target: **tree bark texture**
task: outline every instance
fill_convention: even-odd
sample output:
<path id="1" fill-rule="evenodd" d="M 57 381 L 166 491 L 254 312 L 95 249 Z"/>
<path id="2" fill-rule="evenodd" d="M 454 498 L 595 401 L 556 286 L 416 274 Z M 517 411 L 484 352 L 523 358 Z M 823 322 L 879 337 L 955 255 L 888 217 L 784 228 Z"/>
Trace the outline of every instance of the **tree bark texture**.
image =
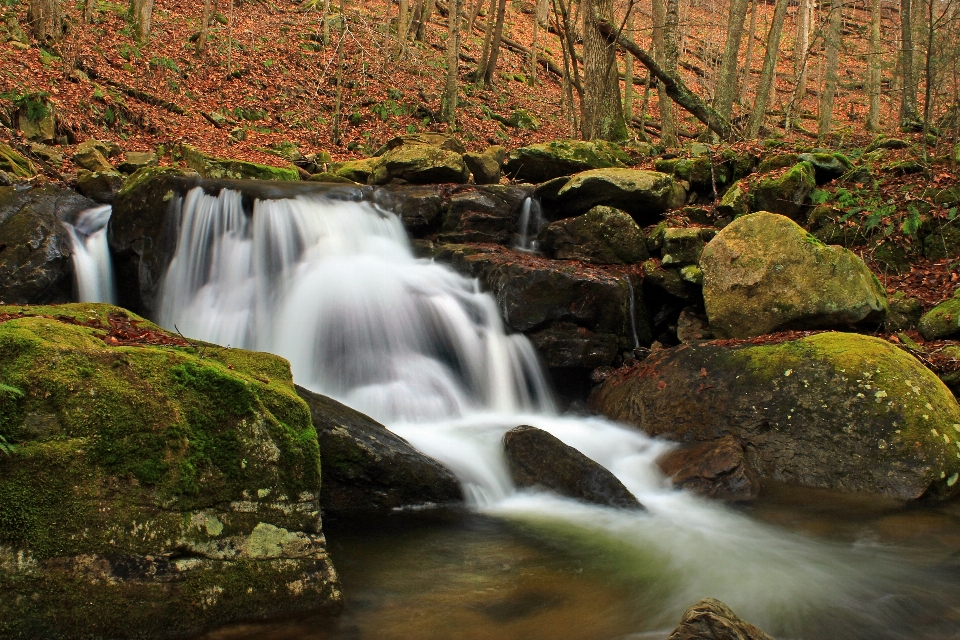
<path id="1" fill-rule="evenodd" d="M 912 18 L 912 0 L 901 0 L 900 18 L 901 22 L 901 46 L 900 63 L 902 78 L 902 90 L 900 114 L 901 126 L 909 125 L 918 119 L 917 108 L 917 86 L 914 71 L 914 52 Z"/>
<path id="2" fill-rule="evenodd" d="M 746 94 L 749 84 L 752 65 L 753 55 L 755 48 L 755 38 L 758 7 L 759 0 L 753 0 L 752 5 L 750 20 L 747 36 L 747 48 L 744 65 L 742 72 L 742 77 L 740 82 L 738 103 L 742 105 L 746 104 Z"/>
<path id="3" fill-rule="evenodd" d="M 39 42 L 58 42 L 62 36 L 62 14 L 59 0 L 29 0 L 27 18 L 34 35 Z"/>
<path id="4" fill-rule="evenodd" d="M 829 25 L 826 38 L 826 77 L 824 89 L 820 96 L 818 134 L 818 141 L 823 142 L 830 133 L 832 122 L 832 113 L 838 80 L 837 76 L 840 32 L 843 4 L 843 0 L 832 0 L 829 19 Z"/>
<path id="5" fill-rule="evenodd" d="M 667 15 L 666 0 L 652 0 L 653 36 L 653 51 L 656 62 L 669 72 L 668 66 L 666 62 L 666 29 Z M 658 92 L 658 103 L 661 120 L 661 142 L 666 146 L 672 146 L 676 141 L 673 107 L 666 88 L 663 82 L 658 82 L 657 86 Z"/>
<path id="6" fill-rule="evenodd" d="M 459 24 L 462 0 L 450 0 L 448 15 L 448 25 L 449 33 L 447 41 L 446 58 L 447 71 L 444 90 L 441 102 L 441 118 L 453 126 L 456 121 L 456 114 L 458 95 L 458 69 L 460 42 Z"/>
<path id="7" fill-rule="evenodd" d="M 811 22 L 813 6 L 812 0 L 800 0 L 797 19 L 797 31 L 794 52 L 794 75 L 795 81 L 794 96 L 788 109 L 786 127 L 790 126 L 790 120 L 792 116 L 792 107 L 802 111 L 802 102 L 806 94 L 808 55 L 810 40 Z"/>
<path id="8" fill-rule="evenodd" d="M 152 15 L 154 0 L 131 0 L 130 11 L 134 26 L 137 40 L 141 44 L 147 42 L 149 38 L 152 24 Z"/>
<path id="9" fill-rule="evenodd" d="M 748 138 L 757 138 L 764 121 L 772 85 L 774 81 L 776 64 L 788 1 L 784 0 L 777 0 L 767 40 L 767 48 L 764 59 L 764 63 L 757 89 L 753 109 L 750 116 L 748 127 Z"/>
<path id="10" fill-rule="evenodd" d="M 484 84 L 489 85 L 493 84 L 495 74 L 501 45 L 506 5 L 506 0 L 499 0 L 496 16 L 496 19 L 490 51 L 490 57 L 484 73 Z"/>
<path id="11" fill-rule="evenodd" d="M 718 82 L 714 100 L 714 106 L 720 114 L 729 119 L 732 111 L 732 106 L 738 77 L 737 72 L 739 65 L 739 51 L 746 20 L 746 16 L 749 0 L 731 0 L 728 19 L 727 38 L 718 76 Z"/>
<path id="12" fill-rule="evenodd" d="M 868 87 L 869 105 L 866 125 L 867 131 L 879 131 L 880 89 L 882 66 L 882 42 L 881 38 L 882 18 L 882 0 L 871 0 L 870 51 L 868 69 Z"/>
<path id="13" fill-rule="evenodd" d="M 623 115 L 615 47 L 605 39 L 599 30 L 597 19 L 613 20 L 613 0 L 585 0 L 582 10 L 583 20 L 584 91 L 582 106 L 582 138 L 589 140 L 600 139 L 620 142 L 627 139 L 628 135 Z"/>

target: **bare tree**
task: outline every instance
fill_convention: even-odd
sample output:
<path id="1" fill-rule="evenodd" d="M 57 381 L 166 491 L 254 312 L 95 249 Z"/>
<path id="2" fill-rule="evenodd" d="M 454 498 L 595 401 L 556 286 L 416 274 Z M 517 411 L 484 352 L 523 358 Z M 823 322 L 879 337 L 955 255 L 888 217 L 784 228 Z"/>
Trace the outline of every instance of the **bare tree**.
<path id="1" fill-rule="evenodd" d="M 879 121 L 882 50 L 881 32 L 882 24 L 882 0 L 871 0 L 870 49 L 868 68 L 868 86 L 869 106 L 866 127 L 867 131 L 876 131 L 880 129 Z"/>
<path id="2" fill-rule="evenodd" d="M 426 34 L 426 27 L 433 15 L 436 5 L 436 0 L 423 0 L 422 7 L 415 32 L 414 38 L 418 41 L 425 42 Z M 483 0 L 478 0 L 478 5 L 481 1 Z"/>
<path id="3" fill-rule="evenodd" d="M 908 128 L 918 120 L 917 97 L 917 86 L 914 71 L 914 53 L 912 15 L 912 0 L 901 0 L 900 16 L 901 22 L 901 38 L 900 69 L 903 81 L 902 86 L 900 113 L 900 128 Z"/>
<path id="4" fill-rule="evenodd" d="M 752 5 L 749 28 L 747 35 L 747 48 L 738 95 L 738 103 L 744 105 L 747 103 L 746 98 L 749 83 L 755 45 L 755 38 L 758 6 L 759 0 L 753 0 Z"/>
<path id="5" fill-rule="evenodd" d="M 152 15 L 154 0 L 131 0 L 130 7 L 130 14 L 135 30 L 137 42 L 146 43 L 149 39 L 152 23 Z"/>
<path id="6" fill-rule="evenodd" d="M 837 75 L 840 32 L 843 4 L 843 0 L 831 0 L 831 6 L 829 18 L 829 26 L 826 39 L 826 74 L 825 87 L 820 96 L 819 111 L 818 140 L 822 144 L 830 133 L 832 122 L 832 113 L 838 80 Z"/>
<path id="7" fill-rule="evenodd" d="M 63 32 L 62 13 L 59 0 L 29 0 L 27 18 L 36 39 L 41 42 L 56 42 L 61 39 Z"/>
<path id="8" fill-rule="evenodd" d="M 462 10 L 462 0 L 449 0 L 448 23 L 449 32 L 446 51 L 446 61 L 447 69 L 444 90 L 441 101 L 441 118 L 451 125 L 455 125 L 458 94 L 458 84 L 460 37 L 459 29 L 460 17 Z"/>
<path id="9" fill-rule="evenodd" d="M 496 69 L 501 45 L 503 28 L 506 6 L 506 0 L 499 0 L 497 10 L 492 42 L 491 43 L 489 61 L 485 68 L 483 77 L 485 86 L 493 84 Z"/>
<path id="10" fill-rule="evenodd" d="M 749 0 L 731 0 L 727 26 L 727 38 L 719 72 L 717 87 L 714 99 L 714 108 L 726 118 L 730 118 L 737 79 L 737 69 L 739 65 L 739 51 L 744 28 Z"/>
<path id="11" fill-rule="evenodd" d="M 203 0 L 203 4 L 201 18 L 201 27 L 196 46 L 196 53 L 201 54 L 205 52 L 209 31 L 209 26 L 214 14 L 214 8 L 212 0 Z"/>
<path id="12" fill-rule="evenodd" d="M 601 34 L 597 23 L 598 19 L 613 20 L 613 0 L 584 0 L 583 13 L 583 28 L 584 88 L 582 104 L 582 136 L 589 140 L 599 139 L 624 142 L 628 136 L 623 114 L 615 49 Z"/>
<path id="13" fill-rule="evenodd" d="M 652 6 L 653 10 L 653 40 L 654 58 L 656 62 L 666 69 L 668 66 L 666 52 L 667 11 L 666 0 L 653 0 Z M 657 85 L 658 93 L 658 100 L 661 122 L 661 142 L 665 147 L 677 146 L 676 129 L 673 105 L 669 97 L 663 81 L 658 81 Z"/>
<path id="14" fill-rule="evenodd" d="M 748 138 L 757 138 L 764 122 L 771 89 L 775 75 L 775 69 L 788 1 L 786 0 L 777 0 L 767 40 L 767 48 L 764 59 L 764 63 L 757 89 L 753 108 L 751 112 L 748 127 Z"/>
<path id="15" fill-rule="evenodd" d="M 627 51 L 624 56 L 625 67 L 624 68 L 624 115 L 627 122 L 632 122 L 633 118 L 633 102 L 634 92 L 633 87 L 634 65 L 634 60 L 631 53 Z M 624 32 L 627 38 L 634 39 L 634 29 L 635 13 L 632 1 L 628 8 L 628 15 L 626 16 Z"/>
<path id="16" fill-rule="evenodd" d="M 793 109 L 801 110 L 806 93 L 808 58 L 813 7 L 813 0 L 801 0 L 798 8 L 796 37 L 794 47 L 794 58 L 793 62 L 795 79 L 793 96 L 788 106 L 785 121 L 785 126 L 788 130 L 792 125 Z"/>
<path id="17" fill-rule="evenodd" d="M 83 11 L 83 18 L 85 22 L 89 23 L 93 22 L 94 16 L 94 12 L 96 8 L 97 0 L 84 0 Z"/>

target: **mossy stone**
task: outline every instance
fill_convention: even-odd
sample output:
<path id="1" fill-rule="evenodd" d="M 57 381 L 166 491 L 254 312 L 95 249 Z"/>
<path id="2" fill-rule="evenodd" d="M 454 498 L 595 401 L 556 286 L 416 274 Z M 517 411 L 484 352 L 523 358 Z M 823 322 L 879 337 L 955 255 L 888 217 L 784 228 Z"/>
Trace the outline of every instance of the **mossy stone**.
<path id="1" fill-rule="evenodd" d="M 760 162 L 758 168 L 758 173 L 766 173 L 775 170 L 793 166 L 800 161 L 799 155 L 795 153 L 779 153 L 764 157 Z"/>
<path id="2" fill-rule="evenodd" d="M 680 206 L 685 200 L 685 190 L 669 175 L 653 171 L 619 168 L 609 168 L 585 171 L 574 175 L 557 193 L 557 201 L 560 207 L 569 214 L 587 211 L 598 204 L 617 208 L 627 212 L 641 224 L 657 221 L 663 212 L 672 207 Z"/>
<path id="3" fill-rule="evenodd" d="M 698 263 L 705 245 L 700 228 L 668 228 L 664 230 L 663 255 L 662 263 L 664 267 L 678 267 L 686 265 L 694 265 Z"/>
<path id="4" fill-rule="evenodd" d="M 798 157 L 800 161 L 808 162 L 815 168 L 815 176 L 817 184 L 824 184 L 840 177 L 854 166 L 845 154 L 835 153 L 814 152 L 801 154 Z"/>
<path id="5" fill-rule="evenodd" d="M 540 234 L 540 245 L 551 256 L 558 259 L 572 259 L 598 264 L 631 264 L 646 259 L 648 255 L 642 231 L 631 216 L 613 207 L 597 206 L 581 216 L 565 219 L 551 223 Z"/>
<path id="6" fill-rule="evenodd" d="M 74 304 L 50 307 L 0 307 L 0 314 L 25 314 L 0 323 L 0 380 L 24 393 L 0 395 L 0 434 L 17 446 L 16 454 L 0 465 L 0 635 L 7 637 L 105 638 L 110 637 L 166 638 L 191 634 L 241 618 L 258 618 L 340 604 L 339 586 L 321 534 L 319 449 L 309 410 L 294 391 L 288 363 L 275 356 L 196 343 L 189 347 L 151 323 L 110 305 Z M 122 346 L 106 337 L 110 322 L 120 318 L 167 340 L 167 345 Z"/>
<path id="7" fill-rule="evenodd" d="M 504 172 L 513 179 L 527 182 L 538 183 L 592 169 L 624 166 L 630 164 L 630 158 L 621 148 L 611 142 L 599 141 L 560 140 L 544 143 L 540 143 L 517 149 L 509 153 L 504 166 Z"/>
<path id="8" fill-rule="evenodd" d="M 403 145 L 388 151 L 381 156 L 368 179 L 368 184 L 384 184 L 396 180 L 417 184 L 456 183 L 461 185 L 469 180 L 470 172 L 460 153 L 426 145 Z"/>
<path id="9" fill-rule="evenodd" d="M 717 211 L 720 216 L 730 218 L 735 218 L 746 214 L 750 212 L 750 200 L 748 199 L 745 181 L 741 179 L 734 183 L 724 194 L 717 206 Z"/>
<path id="10" fill-rule="evenodd" d="M 960 289 L 958 289 L 951 298 L 937 305 L 923 315 L 918 324 L 918 329 L 923 337 L 929 340 L 937 340 L 960 335 Z"/>
<path id="11" fill-rule="evenodd" d="M 291 181 L 297 181 L 301 178 L 295 167 L 277 167 L 239 160 L 208 156 L 190 145 L 181 145 L 181 152 L 188 167 L 196 171 L 204 178 L 217 179 L 245 179 Z"/>
<path id="12" fill-rule="evenodd" d="M 7 144 L 0 142 L 0 170 L 10 173 L 19 178 L 29 178 L 36 174 L 37 170 L 33 163 Z"/>
<path id="13" fill-rule="evenodd" d="M 366 184 L 379 162 L 379 158 L 371 158 L 331 163 L 328 167 L 329 172 L 335 175 L 360 184 Z"/>
<path id="14" fill-rule="evenodd" d="M 814 166 L 808 162 L 799 162 L 777 178 L 769 177 L 760 177 L 749 191 L 750 207 L 751 211 L 767 211 L 780 214 L 795 220 L 799 219 L 805 202 L 816 186 Z"/>
<path id="15" fill-rule="evenodd" d="M 923 314 L 922 301 L 917 298 L 909 297 L 901 291 L 895 291 L 889 298 L 889 309 L 885 323 L 885 330 L 889 332 L 905 331 L 916 327 Z"/>

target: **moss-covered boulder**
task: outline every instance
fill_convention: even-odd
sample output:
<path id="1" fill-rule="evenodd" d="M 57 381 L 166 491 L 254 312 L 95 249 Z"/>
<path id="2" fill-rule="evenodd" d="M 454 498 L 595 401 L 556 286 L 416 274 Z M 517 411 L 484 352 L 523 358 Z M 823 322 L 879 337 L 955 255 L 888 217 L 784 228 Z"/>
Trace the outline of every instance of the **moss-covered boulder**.
<path id="1" fill-rule="evenodd" d="M 705 246 L 704 237 L 715 232 L 711 229 L 691 228 L 677 228 L 671 227 L 665 229 L 663 234 L 662 263 L 664 267 L 679 267 L 698 264 L 702 252 Z"/>
<path id="2" fill-rule="evenodd" d="M 589 406 L 613 419 L 634 425 L 650 434 L 685 443 L 711 441 L 730 435 L 742 442 L 749 467 L 760 477 L 805 486 L 877 493 L 904 499 L 953 496 L 960 491 L 960 405 L 940 379 L 906 351 L 881 339 L 855 334 L 828 332 L 786 342 L 700 343 L 654 352 L 640 367 L 624 370 L 608 378 L 590 399 Z"/>
<path id="3" fill-rule="evenodd" d="M 689 182 L 693 190 L 699 193 L 712 194 L 715 186 L 719 192 L 728 184 L 731 176 L 731 171 L 728 165 L 723 162 L 715 163 L 709 155 L 702 155 L 692 158 L 684 158 L 662 159 L 655 162 L 656 171 L 673 175 L 677 179 Z"/>
<path id="4" fill-rule="evenodd" d="M 815 180 L 818 185 L 824 184 L 840 177 L 853 167 L 852 162 L 843 153 L 814 152 L 801 154 L 798 157 L 800 161 L 807 162 L 813 166 L 815 171 Z"/>
<path id="5" fill-rule="evenodd" d="M 460 154 L 466 153 L 466 149 L 462 142 L 457 138 L 448 134 L 432 132 L 421 132 L 423 133 L 406 134 L 395 137 L 389 140 L 374 153 L 374 157 L 380 157 L 389 151 L 402 146 L 429 146 L 438 148 Z"/>
<path id="6" fill-rule="evenodd" d="M 760 162 L 757 167 L 758 173 L 765 173 L 779 169 L 791 167 L 800 161 L 799 154 L 793 153 L 776 153 L 765 156 Z"/>
<path id="7" fill-rule="evenodd" d="M 896 291 L 888 297 L 889 307 L 884 327 L 886 331 L 891 332 L 905 331 L 916 327 L 923 314 L 923 305 L 920 299 L 908 296 L 900 291 Z"/>
<path id="8" fill-rule="evenodd" d="M 717 206 L 717 213 L 722 217 L 732 219 L 750 212 L 750 202 L 748 197 L 746 180 L 742 179 L 732 184 L 730 188 L 725 192 Z"/>
<path id="9" fill-rule="evenodd" d="M 463 159 L 473 176 L 474 182 L 479 185 L 494 184 L 499 183 L 503 164 L 506 157 L 506 150 L 502 146 L 494 145 L 489 147 L 481 153 L 463 153 Z"/>
<path id="10" fill-rule="evenodd" d="M 929 340 L 937 340 L 960 335 L 960 289 L 958 289 L 952 298 L 937 305 L 923 315 L 918 324 L 918 329 L 922 336 Z"/>
<path id="11" fill-rule="evenodd" d="M 23 304 L 30 303 L 65 302 L 71 300 L 73 285 L 73 271 L 68 231 L 61 222 L 73 223 L 79 212 L 96 206 L 95 202 L 73 191 L 49 185 L 44 187 L 23 190 L 10 187 L 0 187 L 0 276 L 0 302 Z"/>
<path id="12" fill-rule="evenodd" d="M 751 211 L 767 211 L 780 214 L 795 220 L 799 219 L 802 212 L 804 204 L 816 185 L 815 172 L 813 165 L 808 162 L 800 162 L 781 174 L 773 177 L 759 177 L 749 190 L 750 207 Z"/>
<path id="13" fill-rule="evenodd" d="M 36 174 L 37 170 L 33 163 L 21 154 L 8 145 L 0 142 L 0 170 L 9 173 L 18 178 L 29 178 Z"/>
<path id="14" fill-rule="evenodd" d="M 366 159 L 338 162 L 329 164 L 328 168 L 329 172 L 342 178 L 345 178 L 355 183 L 366 184 L 370 176 L 373 172 L 379 162 L 379 158 L 368 158 Z"/>
<path id="15" fill-rule="evenodd" d="M 131 152 L 124 153 L 124 159 L 118 166 L 118 170 L 122 173 L 130 175 L 142 168 L 157 165 L 158 161 L 157 155 L 154 151 L 138 152 Z"/>
<path id="16" fill-rule="evenodd" d="M 471 174 L 460 153 L 432 146 L 405 144 L 387 151 L 380 158 L 368 179 L 368 184 L 384 184 L 396 180 L 417 184 L 450 183 L 467 183 Z"/>
<path id="17" fill-rule="evenodd" d="M 577 260 L 598 264 L 632 264 L 649 258 L 642 230 L 632 218 L 624 212 L 611 207 L 597 206 L 581 216 L 556 221 L 544 228 L 539 237 L 541 248 L 554 258 Z"/>
<path id="18" fill-rule="evenodd" d="M 94 172 L 82 171 L 77 178 L 76 189 L 83 195 L 97 202 L 104 203 L 112 203 L 125 181 L 124 176 L 117 171 L 98 171 Z"/>
<path id="19" fill-rule="evenodd" d="M 704 303 L 711 327 L 717 335 L 740 338 L 791 328 L 839 327 L 865 323 L 882 323 L 888 310 L 887 294 L 879 281 L 859 257 L 847 249 L 823 244 L 786 217 L 768 212 L 759 212 L 739 218 L 725 228 L 705 247 L 700 260 L 703 277 Z"/>
<path id="20" fill-rule="evenodd" d="M 456 477 L 436 461 L 413 448 L 408 442 L 371 418 L 332 399 L 297 386 L 296 391 L 309 407 L 323 455 L 321 501 L 324 511 L 343 513 L 395 509 L 404 507 L 461 502 L 463 498 L 461 486 Z"/>
<path id="21" fill-rule="evenodd" d="M 541 183 L 555 178 L 593 169 L 626 166 L 630 161 L 629 156 L 618 146 L 609 142 L 599 141 L 559 140 L 522 147 L 509 153 L 504 166 L 504 172 L 513 179 L 533 183 Z"/>
<path id="22" fill-rule="evenodd" d="M 17 447 L 14 455 L 0 462 L 0 635 L 6 638 L 175 638 L 241 618 L 250 619 L 340 605 L 339 583 L 327 553 L 320 518 L 320 457 L 309 409 L 294 392 L 288 363 L 276 356 L 190 343 L 114 306 L 75 304 L 56 307 L 0 307 L 0 379 L 6 386 L 0 393 L 0 434 Z"/>
<path id="23" fill-rule="evenodd" d="M 666 209 L 682 205 L 686 195 L 684 190 L 672 176 L 659 172 L 620 168 L 587 170 L 574 175 L 557 193 L 557 204 L 565 215 L 576 215 L 599 205 L 614 207 L 623 210 L 635 218 L 642 225 L 657 222 Z"/>
<path id="24" fill-rule="evenodd" d="M 239 160 L 209 156 L 189 145 L 181 145 L 180 151 L 187 166 L 195 171 L 205 178 L 218 179 L 243 179 L 296 181 L 300 179 L 299 173 L 295 167 L 277 167 Z"/>

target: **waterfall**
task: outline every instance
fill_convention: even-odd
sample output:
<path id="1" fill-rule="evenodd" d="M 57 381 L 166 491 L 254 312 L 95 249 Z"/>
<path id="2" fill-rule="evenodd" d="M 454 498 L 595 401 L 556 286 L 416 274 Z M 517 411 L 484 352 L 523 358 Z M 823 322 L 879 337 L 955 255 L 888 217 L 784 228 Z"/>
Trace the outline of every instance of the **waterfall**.
<path id="1" fill-rule="evenodd" d="M 74 224 L 63 223 L 67 230 L 72 253 L 72 259 L 76 280 L 77 294 L 79 302 L 97 302 L 116 303 L 116 298 L 112 264 L 107 239 L 107 227 L 112 211 L 111 206 L 106 205 L 82 211 L 78 216 Z"/>
<path id="2" fill-rule="evenodd" d="M 514 248 L 522 251 L 533 252 L 537 251 L 538 247 L 538 236 L 543 222 L 542 211 L 539 201 L 533 198 L 529 197 L 524 200 L 521 210 L 521 215 L 519 221 L 519 229 L 518 240 Z"/>
<path id="3" fill-rule="evenodd" d="M 883 629 L 883 610 L 856 607 L 899 589 L 891 563 L 876 551 L 829 545 L 758 523 L 731 509 L 670 488 L 654 462 L 670 445 L 604 419 L 557 416 L 533 346 L 524 336 L 507 334 L 493 298 L 446 266 L 414 257 L 398 217 L 369 203 L 340 201 L 314 196 L 258 201 L 245 213 L 240 193 L 225 189 L 213 197 L 197 187 L 183 198 L 177 246 L 160 291 L 159 323 L 193 337 L 225 345 L 274 352 L 290 360 L 297 383 L 333 397 L 372 416 L 456 473 L 463 485 L 469 508 L 536 527 L 549 539 L 564 538 L 622 559 L 623 570 L 668 581 L 672 596 L 655 604 L 664 626 L 674 623 L 685 607 L 705 596 L 718 597 L 746 618 L 774 633 L 797 633 L 809 611 L 850 610 L 851 625 L 873 630 Z M 537 490 L 517 490 L 509 475 L 501 443 L 504 432 L 520 424 L 530 424 L 549 432 L 612 471 L 647 508 L 645 513 L 590 505 Z M 519 239 L 527 251 L 533 249 L 528 227 L 539 227 L 537 203 L 527 200 Z"/>

